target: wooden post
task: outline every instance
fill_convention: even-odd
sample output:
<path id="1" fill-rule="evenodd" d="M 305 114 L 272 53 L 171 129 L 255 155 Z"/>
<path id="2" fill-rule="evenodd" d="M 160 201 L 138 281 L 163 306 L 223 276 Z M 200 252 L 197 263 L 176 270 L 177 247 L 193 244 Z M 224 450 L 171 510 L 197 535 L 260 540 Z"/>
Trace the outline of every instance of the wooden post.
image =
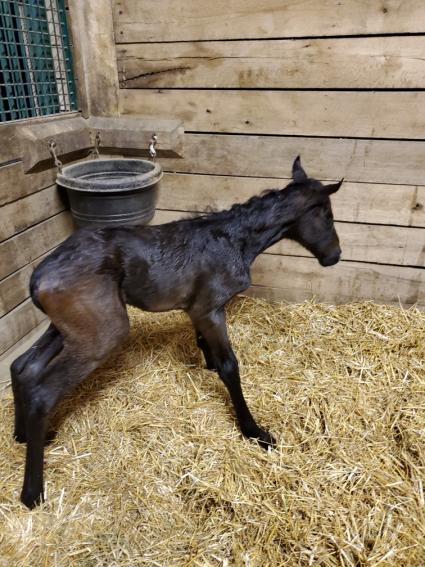
<path id="1" fill-rule="evenodd" d="M 115 48 L 112 8 L 112 0 L 98 0 L 94 2 L 85 0 L 68 0 L 70 29 L 72 40 L 73 61 L 77 86 L 78 105 L 84 117 L 93 116 L 113 116 L 118 115 L 118 91 L 119 87 Z"/>

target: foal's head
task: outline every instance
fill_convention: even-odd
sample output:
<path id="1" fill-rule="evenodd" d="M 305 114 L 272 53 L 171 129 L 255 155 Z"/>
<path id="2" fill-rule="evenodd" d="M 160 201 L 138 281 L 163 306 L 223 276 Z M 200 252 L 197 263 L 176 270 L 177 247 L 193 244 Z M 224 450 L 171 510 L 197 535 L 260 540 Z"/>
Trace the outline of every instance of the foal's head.
<path id="1" fill-rule="evenodd" d="M 324 185 L 319 181 L 308 177 L 301 164 L 299 155 L 295 160 L 292 168 L 293 182 L 290 186 L 297 190 L 312 204 L 303 215 L 292 226 L 288 236 L 302 245 L 316 257 L 322 266 L 330 266 L 335 264 L 339 261 L 341 254 L 339 239 L 334 226 L 334 222 L 330 199 L 330 195 L 339 189 L 343 180 L 335 184 Z"/>

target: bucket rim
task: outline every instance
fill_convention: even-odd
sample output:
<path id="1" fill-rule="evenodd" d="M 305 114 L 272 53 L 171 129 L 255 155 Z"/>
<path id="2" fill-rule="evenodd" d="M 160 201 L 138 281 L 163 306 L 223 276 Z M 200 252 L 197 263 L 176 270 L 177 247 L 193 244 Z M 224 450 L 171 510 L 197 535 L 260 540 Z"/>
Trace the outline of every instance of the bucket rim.
<path id="1" fill-rule="evenodd" d="M 128 192 L 151 187 L 159 182 L 163 176 L 163 171 L 160 164 L 146 159 L 134 158 L 107 158 L 102 159 L 95 159 L 71 164 L 63 167 L 61 172 L 57 176 L 57 183 L 64 188 L 79 192 L 94 193 Z M 102 165 L 112 165 L 117 162 L 122 165 L 129 164 L 147 164 L 152 168 L 144 172 L 138 172 L 135 169 L 128 179 L 98 179 L 94 180 L 78 176 L 78 172 L 82 170 L 87 174 L 93 167 L 93 173 L 102 172 Z M 131 166 L 127 171 L 131 172 Z M 115 171 L 111 168 L 110 172 Z M 121 171 L 125 173 L 125 169 Z"/>

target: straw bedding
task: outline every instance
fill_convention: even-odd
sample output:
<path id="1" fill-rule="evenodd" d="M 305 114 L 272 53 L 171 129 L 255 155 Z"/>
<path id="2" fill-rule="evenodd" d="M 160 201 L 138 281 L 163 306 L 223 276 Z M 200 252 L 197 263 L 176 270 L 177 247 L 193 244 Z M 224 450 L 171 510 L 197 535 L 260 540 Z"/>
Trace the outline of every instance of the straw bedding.
<path id="1" fill-rule="evenodd" d="M 226 391 L 215 374 L 204 369 L 188 319 L 181 313 L 149 314 L 131 309 L 132 334 L 124 349 L 87 380 L 60 408 L 55 418 L 59 434 L 46 451 L 46 504 L 30 513 L 19 502 L 25 448 L 11 440 L 12 408 L 10 391 L 1 405 L 0 566 L 242 566 L 416 566 L 425 565 L 425 504 L 424 497 L 425 427 L 425 316 L 422 312 L 366 303 L 333 307 L 308 302 L 300 305 L 273 304 L 248 298 L 238 298 L 228 309 L 230 335 L 241 366 L 241 374 L 248 402 L 258 421 L 279 439 L 278 449 L 269 453 L 239 435 Z"/>

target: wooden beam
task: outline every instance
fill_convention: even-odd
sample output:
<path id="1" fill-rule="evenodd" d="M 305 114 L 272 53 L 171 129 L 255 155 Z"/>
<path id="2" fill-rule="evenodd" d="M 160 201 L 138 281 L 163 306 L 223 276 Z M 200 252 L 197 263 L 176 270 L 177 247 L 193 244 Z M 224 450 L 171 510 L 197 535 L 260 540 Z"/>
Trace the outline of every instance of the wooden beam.
<path id="1" fill-rule="evenodd" d="M 28 299 L 0 319 L 0 353 L 4 353 L 8 349 L 18 342 L 21 338 L 47 318 L 43 312 L 36 308 L 30 299 Z"/>
<path id="2" fill-rule="evenodd" d="M 323 138 L 239 135 L 193 134 L 185 133 L 185 159 L 162 159 L 161 163 L 166 171 L 172 172 L 212 174 L 239 176 L 290 178 L 293 159 L 301 153 L 303 163 L 309 176 L 322 180 L 335 180 L 344 177 L 347 181 L 358 182 L 413 185 L 423 185 L 425 177 L 425 142 L 408 141 L 339 139 Z M 424 207 L 425 203 L 419 202 L 412 206 Z M 398 216 L 398 211 L 394 211 L 394 215 Z"/>
<path id="3" fill-rule="evenodd" d="M 181 121 L 137 114 L 130 117 L 91 117 L 86 121 L 93 139 L 98 132 L 100 140 L 99 145 L 100 152 L 116 152 L 127 155 L 140 155 L 149 156 L 149 145 L 154 133 L 157 137 L 157 144 L 156 149 L 159 156 L 165 156 L 180 157 L 183 153 L 183 139 L 184 129 Z"/>
<path id="4" fill-rule="evenodd" d="M 425 88 L 425 43 L 423 37 L 413 36 L 291 40 L 191 42 L 164 43 L 160 44 L 138 43 L 117 45 L 117 61 L 121 88 L 245 88 L 298 88 L 354 89 L 363 88 Z"/>
<path id="5" fill-rule="evenodd" d="M 371 300 L 386 303 L 400 303 L 410 305 L 418 303 L 420 307 L 425 307 L 425 270 L 418 268 L 400 268 L 396 266 L 392 266 L 365 264 L 354 262 L 341 262 L 330 268 L 322 268 L 315 259 L 265 254 L 258 257 L 253 266 L 252 273 L 252 284 L 269 288 L 279 288 L 282 292 L 282 298 L 292 302 L 296 302 L 314 298 L 320 301 L 335 303 L 343 303 L 353 301 Z"/>
<path id="6" fill-rule="evenodd" d="M 77 116 L 70 119 L 38 124 L 34 124 L 26 122 L 19 130 L 19 136 L 24 172 L 28 172 L 36 168 L 54 167 L 54 162 L 50 148 L 50 142 L 54 141 L 56 145 L 55 150 L 58 158 L 65 156 L 69 159 L 75 159 L 83 155 L 87 155 L 93 144 L 86 122 L 81 116 Z"/>
<path id="7" fill-rule="evenodd" d="M 118 75 L 116 63 L 114 33 L 111 0 L 97 0 L 93 2 L 85 0 L 68 0 L 70 21 L 70 30 L 73 41 L 73 50 L 74 68 L 76 73 L 77 89 L 79 104 L 84 116 L 113 116 L 118 114 Z"/>
<path id="8" fill-rule="evenodd" d="M 332 0 L 321 0 L 320 5 L 314 0 L 287 0 L 280 2 L 273 0 L 234 0 L 230 2 L 226 0 L 187 0 L 183 3 L 170 0 L 147 1 L 133 0 L 114 0 L 114 18 L 117 43 L 147 42 L 269 38 L 407 33 L 424 32 L 425 7 L 422 0 L 388 0 L 382 1 L 358 0 L 346 0 L 339 2 Z"/>
<path id="9" fill-rule="evenodd" d="M 425 185 L 419 186 L 354 183 L 347 181 L 337 193 L 332 196 L 332 204 L 335 217 L 339 221 L 397 225 L 406 226 L 425 227 Z M 243 202 L 265 190 L 283 188 L 289 183 L 289 179 L 264 178 L 212 175 L 181 174 L 166 173 L 162 181 L 157 204 L 157 208 L 181 211 L 197 211 L 202 212 L 208 209 L 218 210 L 228 208 L 235 203 Z"/>
<path id="10" fill-rule="evenodd" d="M 76 112 L 68 112 L 55 115 L 41 117 L 28 120 L 21 120 L 8 123 L 8 122 L 0 124 L 0 166 L 7 165 L 5 162 L 22 160 L 26 148 L 21 145 L 22 133 L 30 124 L 35 127 L 36 125 L 50 126 L 58 121 L 64 125 L 66 121 L 74 119 L 80 115 Z"/>
<path id="11" fill-rule="evenodd" d="M 13 237 L 0 244 L 0 280 L 11 274 L 61 243 L 64 239 L 72 233 L 73 225 L 70 213 L 68 211 L 64 211 Z"/>
<path id="12" fill-rule="evenodd" d="M 258 285 L 253 285 L 240 295 L 245 296 L 249 296 L 264 299 L 271 302 L 278 302 L 291 303 L 288 298 L 288 294 L 286 290 L 278 287 L 269 287 Z M 425 304 L 416 304 L 402 303 L 398 300 L 393 302 L 389 301 L 383 301 L 378 299 L 374 299 L 373 302 L 378 304 L 393 305 L 407 309 L 414 306 L 421 311 L 425 311 Z M 309 299 L 311 299 L 310 297 L 302 299 L 302 295 L 300 293 L 300 300 L 291 302 L 299 303 Z M 337 303 L 336 301 L 326 303 Z"/>
<path id="13" fill-rule="evenodd" d="M 279 135 L 381 138 L 414 139 L 423 140 L 425 129 L 425 92 L 401 92 L 281 91 L 188 90 L 183 93 L 179 90 L 126 89 L 120 91 L 120 109 L 123 114 L 135 114 L 142 108 L 148 114 L 156 113 L 165 117 L 177 117 L 184 122 L 186 131 L 214 132 Z"/>

